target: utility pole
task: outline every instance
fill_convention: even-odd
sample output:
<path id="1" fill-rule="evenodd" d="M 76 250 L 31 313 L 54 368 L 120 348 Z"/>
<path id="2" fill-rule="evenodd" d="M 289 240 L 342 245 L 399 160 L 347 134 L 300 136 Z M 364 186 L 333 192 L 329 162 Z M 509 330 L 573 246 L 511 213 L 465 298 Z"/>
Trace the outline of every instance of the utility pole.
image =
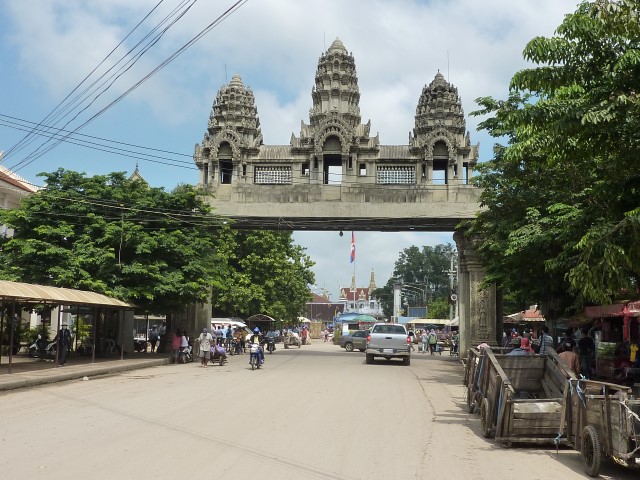
<path id="1" fill-rule="evenodd" d="M 454 307 L 455 309 L 455 313 L 457 313 L 457 297 L 452 297 L 454 293 L 454 286 L 457 280 L 457 269 L 458 268 L 454 269 L 454 259 L 457 257 L 456 252 L 452 252 L 450 259 L 450 268 L 448 272 L 450 285 L 449 312 L 449 318 L 451 321 L 454 317 Z M 457 261 L 455 263 L 457 266 Z M 454 303 L 454 298 L 456 299 Z"/>

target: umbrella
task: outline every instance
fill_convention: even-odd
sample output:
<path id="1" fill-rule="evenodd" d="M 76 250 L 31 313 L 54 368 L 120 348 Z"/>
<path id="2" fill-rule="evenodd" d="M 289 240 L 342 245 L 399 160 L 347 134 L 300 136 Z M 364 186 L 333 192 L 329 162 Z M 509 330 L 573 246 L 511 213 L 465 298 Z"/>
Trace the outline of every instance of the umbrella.
<path id="1" fill-rule="evenodd" d="M 311 323 L 313 322 L 309 319 L 305 317 L 298 317 L 298 321 L 301 323 Z"/>

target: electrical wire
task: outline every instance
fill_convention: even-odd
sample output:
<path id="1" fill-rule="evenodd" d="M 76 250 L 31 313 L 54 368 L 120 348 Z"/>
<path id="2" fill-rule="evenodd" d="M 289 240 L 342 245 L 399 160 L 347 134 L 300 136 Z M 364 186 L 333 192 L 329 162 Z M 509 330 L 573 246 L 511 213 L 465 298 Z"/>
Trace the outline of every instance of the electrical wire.
<path id="1" fill-rule="evenodd" d="M 144 150 L 191 158 L 193 156 L 186 154 L 173 152 L 116 141 L 94 136 L 70 132 L 71 136 L 64 141 L 68 143 L 99 151 L 116 154 L 122 156 L 139 160 L 194 170 L 198 170 L 192 160 L 188 161 L 159 155 L 144 153 Z M 46 133 L 46 127 L 30 122 L 5 115 L 0 114 L 0 126 L 5 126 L 16 130 L 27 131 L 33 134 L 43 136 L 49 138 L 61 138 L 62 134 L 56 133 Z M 138 151 L 109 145 L 109 143 L 132 147 L 143 151 Z M 65 133 L 70 131 L 60 129 L 59 131 Z M 95 141 L 85 140 L 85 138 L 99 140 Z M 35 127 L 31 127 L 27 124 L 36 125 Z"/>
<path id="2" fill-rule="evenodd" d="M 150 72 L 114 100 L 73 130 L 74 133 L 83 128 L 115 105 L 149 79 L 169 64 L 190 47 L 202 38 L 214 28 L 245 4 L 249 0 L 237 0 L 234 4 L 212 22 L 195 36 L 166 59 Z M 69 132 L 62 138 L 57 140 L 54 145 L 50 146 L 43 151 L 29 155 L 27 159 L 23 159 L 10 169 L 21 169 L 25 167 L 48 152 L 71 135 Z"/>
<path id="3" fill-rule="evenodd" d="M 73 94 L 77 90 L 89 79 L 89 77 L 95 73 L 99 67 L 103 65 L 107 60 L 140 26 L 160 5 L 165 0 L 160 0 L 152 9 L 136 25 L 96 66 L 81 80 L 79 84 L 75 86 L 67 96 L 61 101 L 35 126 L 33 130 L 26 135 L 17 143 L 7 150 L 5 154 L 5 158 L 9 158 L 15 152 L 17 153 L 34 140 L 33 133 L 52 117 L 64 104 Z"/>
<path id="4" fill-rule="evenodd" d="M 197 168 L 192 160 L 183 160 L 161 155 L 156 155 L 155 152 L 192 159 L 192 155 L 160 149 L 137 145 L 66 130 L 60 130 L 67 135 L 66 142 L 92 149 L 148 162 L 197 170 Z M 325 186 L 343 186 L 351 188 L 364 188 L 368 190 L 377 189 L 381 191 L 387 191 L 391 188 L 398 187 L 402 188 L 415 187 L 421 188 L 421 184 L 387 184 L 369 183 L 365 184 L 355 181 L 347 181 L 343 179 L 350 176 L 342 173 L 330 172 L 331 182 Z M 46 126 L 0 113 L 0 125 L 19 130 L 28 130 L 35 134 L 48 136 L 40 130 L 46 129 Z M 291 184 L 276 184 L 279 185 L 325 185 L 310 183 L 306 175 L 299 179 L 292 179 Z M 222 174 L 229 175 L 233 174 L 233 169 L 225 168 L 219 168 Z M 433 184 L 442 188 L 447 184 Z M 121 145 L 125 147 L 132 147 L 132 149 L 118 147 Z M 154 153 L 145 153 L 145 149 Z M 119 145 L 113 147 L 109 144 Z M 53 136 L 58 139 L 61 136 Z M 255 184 L 267 186 L 267 184 Z"/>
<path id="5" fill-rule="evenodd" d="M 85 106 L 75 113 L 75 115 L 63 125 L 62 129 L 66 128 L 69 124 L 77 118 L 92 105 L 125 73 L 153 46 L 154 46 L 171 27 L 186 14 L 189 9 L 195 4 L 196 0 L 182 0 L 182 3 L 158 25 L 130 50 L 117 62 L 90 85 L 68 105 L 62 108 L 60 114 L 69 109 L 76 103 L 80 106 L 89 97 L 78 100 L 90 89 L 133 52 L 162 25 L 168 21 L 169 23 L 144 46 L 142 50 L 129 59 L 91 93 L 91 96 L 101 88 L 103 88 Z M 17 169 L 21 164 L 26 163 L 27 165 L 37 158 L 54 148 L 63 141 L 63 137 L 41 152 L 41 149 L 50 143 L 50 139 L 46 141 L 15 165 L 11 169 Z M 190 4 L 178 11 L 187 1 Z M 62 118 L 67 117 L 66 113 Z M 174 14 L 176 18 L 171 18 Z"/>

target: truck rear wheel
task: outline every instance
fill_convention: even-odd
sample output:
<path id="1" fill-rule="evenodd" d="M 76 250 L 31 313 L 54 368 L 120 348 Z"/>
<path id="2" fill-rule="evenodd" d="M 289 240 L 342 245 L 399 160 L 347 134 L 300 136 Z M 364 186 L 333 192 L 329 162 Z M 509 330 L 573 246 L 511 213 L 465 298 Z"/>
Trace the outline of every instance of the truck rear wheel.
<path id="1" fill-rule="evenodd" d="M 365 359 L 366 364 L 372 364 L 374 359 L 374 356 L 371 354 L 366 354 L 366 361 Z"/>
<path id="2" fill-rule="evenodd" d="M 403 360 L 403 365 L 406 366 L 410 366 L 410 357 L 404 357 Z"/>

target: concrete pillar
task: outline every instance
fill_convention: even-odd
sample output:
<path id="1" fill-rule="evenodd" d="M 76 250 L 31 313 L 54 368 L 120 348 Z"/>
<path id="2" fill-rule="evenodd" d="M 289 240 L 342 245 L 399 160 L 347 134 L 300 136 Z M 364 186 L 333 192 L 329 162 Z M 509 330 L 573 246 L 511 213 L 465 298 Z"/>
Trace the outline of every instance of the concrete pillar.
<path id="1" fill-rule="evenodd" d="M 473 240 L 465 236 L 463 232 L 457 230 L 453 235 L 458 249 L 460 274 L 459 283 L 461 356 L 465 356 L 470 347 L 483 343 L 487 343 L 496 346 L 497 313 L 496 304 L 496 288 L 494 284 L 483 288 L 484 268 L 476 251 Z"/>

